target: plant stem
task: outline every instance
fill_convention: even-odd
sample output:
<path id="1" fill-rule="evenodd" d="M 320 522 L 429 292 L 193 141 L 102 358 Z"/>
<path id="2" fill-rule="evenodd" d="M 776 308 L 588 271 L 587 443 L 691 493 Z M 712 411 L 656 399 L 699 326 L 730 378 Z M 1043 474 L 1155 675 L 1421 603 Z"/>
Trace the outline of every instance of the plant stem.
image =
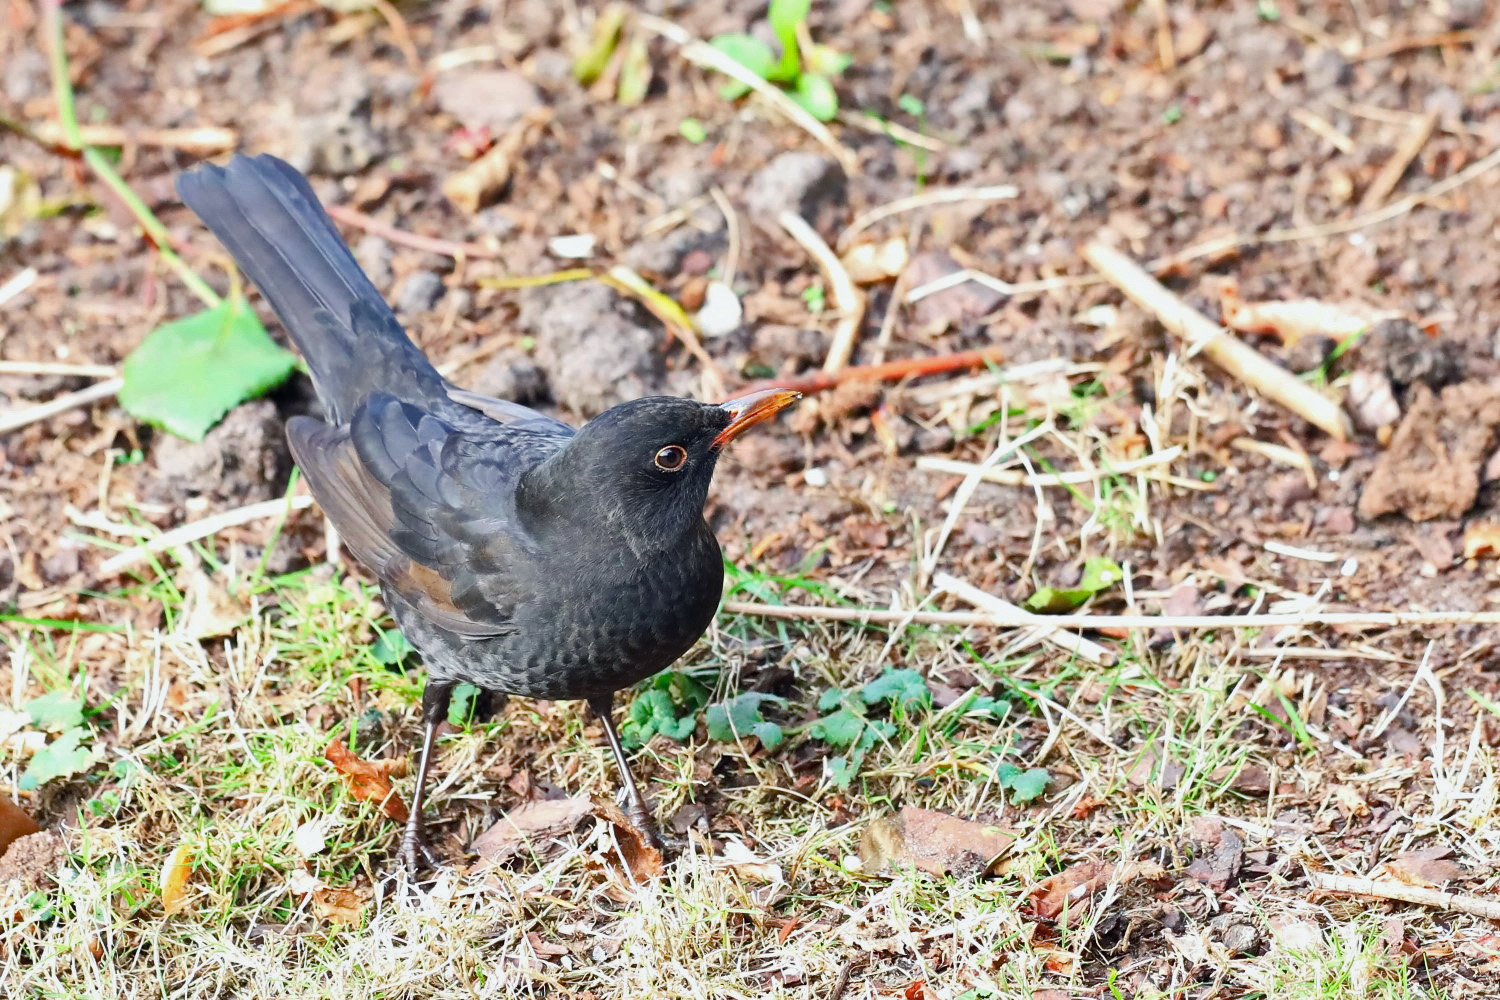
<path id="1" fill-rule="evenodd" d="M 74 94 L 70 79 L 65 43 L 64 26 L 60 0 L 41 0 L 50 44 L 50 65 L 55 98 L 65 145 L 70 150 L 79 154 L 99 180 L 112 190 L 132 213 L 164 262 L 175 272 L 184 285 L 210 308 L 222 304 L 221 297 L 174 252 L 168 231 L 99 150 L 84 144 L 77 119 Z"/>

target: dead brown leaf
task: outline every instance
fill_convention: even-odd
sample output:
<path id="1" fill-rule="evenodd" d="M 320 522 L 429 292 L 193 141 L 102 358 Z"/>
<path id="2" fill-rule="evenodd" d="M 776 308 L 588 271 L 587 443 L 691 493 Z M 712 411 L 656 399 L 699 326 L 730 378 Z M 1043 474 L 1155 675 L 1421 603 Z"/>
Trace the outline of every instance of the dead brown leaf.
<path id="1" fill-rule="evenodd" d="M 350 792 L 356 799 L 377 802 L 388 817 L 399 823 L 405 823 L 409 815 L 406 805 L 393 789 L 389 777 L 404 775 L 406 767 L 405 759 L 388 759 L 365 761 L 351 752 L 342 741 L 335 740 L 326 748 L 324 756 L 342 775 Z"/>
<path id="2" fill-rule="evenodd" d="M 867 826 L 861 838 L 859 853 L 864 871 L 873 874 L 891 868 L 914 868 L 934 876 L 965 875 L 987 872 L 997 857 L 1010 847 L 1018 834 L 995 825 L 976 822 L 936 811 L 907 806 L 895 817 L 882 818 Z"/>
<path id="3" fill-rule="evenodd" d="M 160 883 L 160 888 L 163 910 L 166 915 L 170 916 L 183 910 L 186 905 L 185 889 L 191 874 L 191 852 L 187 845 L 179 844 L 168 857 L 162 868 Z"/>
<path id="4" fill-rule="evenodd" d="M 0 794 L 0 855 L 3 855 L 11 843 L 21 837 L 40 831 L 41 827 L 22 809 L 6 796 Z"/>
<path id="5" fill-rule="evenodd" d="M 665 871 L 661 852 L 648 841 L 644 833 L 630 822 L 612 799 L 594 803 L 594 814 L 612 823 L 615 829 L 615 837 L 624 866 L 634 882 L 639 883 L 659 877 Z"/>
<path id="6" fill-rule="evenodd" d="M 359 893 L 351 889 L 323 885 L 313 891 L 312 900 L 314 911 L 321 917 L 332 923 L 348 925 L 360 923 L 366 902 Z"/>
<path id="7" fill-rule="evenodd" d="M 1488 523 L 1473 523 L 1466 527 L 1463 540 L 1463 556 L 1465 560 L 1472 559 L 1482 555 L 1496 556 L 1500 554 L 1500 524 Z"/>
<path id="8" fill-rule="evenodd" d="M 1108 862 L 1084 861 L 1073 865 L 1043 880 L 1029 894 L 1035 914 L 1043 919 L 1056 920 L 1066 912 L 1074 916 L 1084 911 L 1091 897 L 1112 880 L 1123 884 L 1143 878 L 1153 880 L 1164 878 L 1165 872 L 1158 863 L 1147 861 L 1131 861 L 1118 866 Z"/>
<path id="9" fill-rule="evenodd" d="M 1468 874 L 1463 867 L 1451 859 L 1452 850 L 1442 845 L 1405 852 L 1397 855 L 1382 865 L 1382 870 L 1388 875 L 1402 883 L 1425 888 L 1436 888 L 1448 882 L 1463 878 Z"/>
<path id="10" fill-rule="evenodd" d="M 484 859 L 497 863 L 508 859 L 530 848 L 534 849 L 549 840 L 572 832 L 584 818 L 594 815 L 593 803 L 585 798 L 571 797 L 544 799 L 525 802 L 512 809 L 473 841 L 471 849 Z"/>

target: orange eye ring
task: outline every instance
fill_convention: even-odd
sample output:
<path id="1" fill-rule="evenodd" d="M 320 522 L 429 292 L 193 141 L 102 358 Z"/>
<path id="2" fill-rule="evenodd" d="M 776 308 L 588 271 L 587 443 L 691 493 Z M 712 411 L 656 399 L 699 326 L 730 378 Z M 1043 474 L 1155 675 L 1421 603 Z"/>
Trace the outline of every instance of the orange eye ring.
<path id="1" fill-rule="evenodd" d="M 652 459 L 658 469 L 665 472 L 677 472 L 684 468 L 687 462 L 688 456 L 686 449 L 679 445 L 670 445 L 659 450 Z"/>

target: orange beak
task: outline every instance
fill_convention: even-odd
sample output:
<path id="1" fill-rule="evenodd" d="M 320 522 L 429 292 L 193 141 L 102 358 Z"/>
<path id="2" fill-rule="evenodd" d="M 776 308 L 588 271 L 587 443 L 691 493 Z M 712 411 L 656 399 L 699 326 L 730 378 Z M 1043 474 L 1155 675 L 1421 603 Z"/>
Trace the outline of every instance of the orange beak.
<path id="1" fill-rule="evenodd" d="M 731 422 L 714 439 L 711 445 L 715 448 L 721 448 L 749 428 L 769 418 L 801 398 L 802 393 L 794 390 L 773 388 L 750 393 L 721 404 L 721 408 L 731 415 Z"/>

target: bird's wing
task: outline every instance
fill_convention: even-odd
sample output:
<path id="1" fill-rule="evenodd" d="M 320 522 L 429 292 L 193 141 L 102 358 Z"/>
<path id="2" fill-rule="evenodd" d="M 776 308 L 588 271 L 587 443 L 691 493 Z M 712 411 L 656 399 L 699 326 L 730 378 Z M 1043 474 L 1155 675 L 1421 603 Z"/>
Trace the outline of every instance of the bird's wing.
<path id="1" fill-rule="evenodd" d="M 575 432 L 571 426 L 519 403 L 487 396 L 472 391 L 451 386 L 446 390 L 449 398 L 495 421 L 510 427 L 571 437 Z"/>
<path id="2" fill-rule="evenodd" d="M 521 473 L 556 450 L 571 435 L 548 429 L 495 423 L 463 431 L 418 406 L 376 393 L 355 413 L 350 425 L 333 427 L 311 418 L 295 418 L 287 427 L 293 453 L 321 505 L 358 559 L 436 624 L 460 635 L 477 638 L 509 633 L 515 597 L 511 569 L 527 557 L 525 536 L 514 516 L 514 492 Z"/>

